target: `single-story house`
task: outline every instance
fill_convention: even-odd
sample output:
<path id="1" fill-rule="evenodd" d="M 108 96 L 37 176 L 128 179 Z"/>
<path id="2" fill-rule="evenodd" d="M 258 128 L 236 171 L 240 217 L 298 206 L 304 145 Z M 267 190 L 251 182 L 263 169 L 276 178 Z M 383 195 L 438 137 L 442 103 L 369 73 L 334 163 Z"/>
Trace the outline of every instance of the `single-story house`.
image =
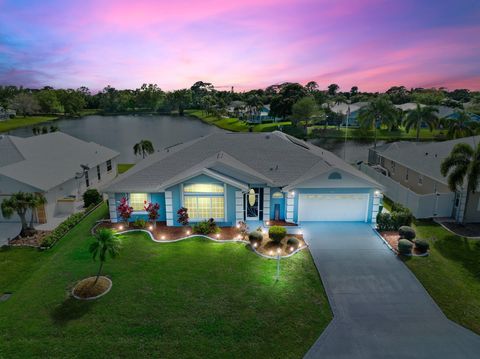
<path id="1" fill-rule="evenodd" d="M 348 121 L 348 127 L 359 127 L 358 120 L 358 116 L 360 109 L 368 105 L 369 102 L 364 101 L 362 102 L 358 102 L 350 104 L 346 103 L 337 103 L 330 107 L 331 111 L 338 114 L 343 115 L 344 119 L 341 126 L 346 126 Z"/>
<path id="2" fill-rule="evenodd" d="M 107 183 L 116 177 L 117 173 L 116 157 L 120 154 L 113 150 L 92 142 L 86 142 L 61 132 L 52 133 L 24 138 L 6 135 L 0 135 L 0 200 L 20 191 L 32 193 L 41 193 L 47 198 L 47 204 L 37 210 L 35 214 L 36 222 L 40 224 L 53 222 L 57 224 L 59 218 L 63 218 L 74 212 L 80 205 L 81 197 L 87 188 L 96 188 Z M 18 216 L 14 215 L 9 219 L 3 218 L 0 210 L 0 222 L 9 221 L 19 221 Z"/>
<path id="3" fill-rule="evenodd" d="M 16 116 L 16 110 L 6 109 L 1 106 L 0 107 L 0 121 L 2 121 L 7 120 Z"/>
<path id="4" fill-rule="evenodd" d="M 153 154 L 101 189 L 108 194 L 110 218 L 115 223 L 123 220 L 119 217 L 118 206 L 123 197 L 134 210 L 131 222 L 139 218 L 148 219 L 144 209 L 145 202 L 158 203 L 160 208 L 158 221 L 165 221 L 168 226 L 179 226 L 177 212 L 182 206 L 187 208 L 191 223 L 212 218 L 221 226 L 233 226 L 240 221 L 268 221 L 273 219 L 297 223 L 308 221 L 346 221 L 375 222 L 380 203 L 382 186 L 360 171 L 352 167 L 330 152 L 280 132 L 276 131 L 271 133 L 215 133 Z"/>
<path id="5" fill-rule="evenodd" d="M 480 222 L 480 192 L 472 193 L 466 207 L 466 194 L 463 190 L 455 193 L 449 190 L 447 178 L 442 175 L 440 171 L 442 161 L 450 154 L 454 146 L 459 143 L 466 143 L 474 146 L 480 142 L 480 137 L 476 136 L 441 142 L 429 143 L 418 143 L 405 141 L 386 144 L 369 150 L 368 164 L 362 164 L 361 169 L 367 174 L 373 177 L 385 187 L 385 195 L 395 201 L 409 207 L 417 218 L 446 217 L 451 217 L 461 221 L 464 217 L 466 222 Z"/>

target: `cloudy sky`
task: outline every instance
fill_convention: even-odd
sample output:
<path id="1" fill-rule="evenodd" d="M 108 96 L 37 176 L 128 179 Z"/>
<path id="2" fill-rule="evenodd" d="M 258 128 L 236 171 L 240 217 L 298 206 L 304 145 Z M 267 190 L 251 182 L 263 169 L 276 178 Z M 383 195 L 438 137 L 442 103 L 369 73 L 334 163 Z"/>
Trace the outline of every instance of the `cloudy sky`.
<path id="1" fill-rule="evenodd" d="M 144 83 L 157 83 L 163 90 L 189 86 L 198 80 L 213 82 L 216 86 L 234 86 L 239 90 L 261 87 L 287 81 L 306 82 L 314 79 L 323 88 L 334 81 L 347 91 L 354 84 L 367 91 L 384 90 L 393 85 L 404 85 L 408 87 L 436 87 L 480 89 L 480 0 L 190 0 L 0 0 L 0 83 L 37 87 L 48 85 L 56 87 L 78 87 L 83 85 L 98 90 L 109 84 L 117 88 L 135 88 Z"/>

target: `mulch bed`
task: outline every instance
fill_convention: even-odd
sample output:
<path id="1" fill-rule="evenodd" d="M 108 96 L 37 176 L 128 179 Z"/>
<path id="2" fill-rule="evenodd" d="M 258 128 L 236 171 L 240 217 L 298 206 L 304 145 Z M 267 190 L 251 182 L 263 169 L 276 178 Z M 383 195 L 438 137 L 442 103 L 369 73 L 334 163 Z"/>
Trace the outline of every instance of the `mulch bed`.
<path id="1" fill-rule="evenodd" d="M 83 299 L 87 299 L 96 297 L 106 292 L 110 287 L 111 282 L 104 276 L 100 276 L 96 284 L 93 285 L 95 281 L 96 277 L 92 277 L 88 278 L 82 280 L 76 284 L 73 290 L 74 295 Z"/>
<path id="2" fill-rule="evenodd" d="M 291 226 L 299 226 L 296 223 L 288 222 L 281 220 L 272 220 L 268 221 L 268 226 L 282 226 L 286 227 Z"/>
<path id="3" fill-rule="evenodd" d="M 22 237 L 18 236 L 11 240 L 10 240 L 9 244 L 13 246 L 27 246 L 40 247 L 40 245 L 44 237 L 45 237 L 51 233 L 51 231 L 36 230 L 34 234 L 30 236 Z"/>
<path id="4" fill-rule="evenodd" d="M 380 232 L 381 236 L 385 239 L 394 250 L 397 254 L 398 252 L 398 242 L 400 238 L 400 235 L 395 231 L 382 231 L 384 232 Z M 414 245 L 412 252 L 412 254 L 417 255 L 422 255 L 423 253 L 417 250 Z"/>
<path id="5" fill-rule="evenodd" d="M 146 228 L 141 228 L 151 232 L 156 240 L 159 241 L 165 240 L 166 241 L 183 238 L 190 235 L 194 235 L 190 226 L 181 227 L 167 226 L 165 222 L 157 222 L 156 226 L 150 229 L 151 224 L 147 224 Z M 238 240 L 242 239 L 239 229 L 235 227 L 220 227 L 220 233 L 209 235 L 210 237 L 221 240 Z M 276 256 L 277 246 L 274 245 L 268 237 L 268 233 L 264 233 L 264 238 L 261 245 L 256 250 L 263 254 Z M 299 239 L 299 247 L 305 246 L 305 242 L 302 235 L 298 234 L 289 234 L 280 242 L 279 246 L 281 250 L 280 255 L 284 256 L 292 253 L 292 249 L 287 247 L 287 240 L 292 237 Z M 134 227 L 131 222 L 128 226 L 124 223 L 119 223 L 101 222 L 95 229 L 108 228 L 120 231 L 139 229 Z M 251 228 L 250 228 L 250 230 L 256 230 Z"/>
<path id="6" fill-rule="evenodd" d="M 442 222 L 442 226 L 443 225 L 453 232 L 460 236 L 471 237 L 480 237 L 480 224 L 471 223 L 465 224 L 458 223 L 452 222 Z"/>

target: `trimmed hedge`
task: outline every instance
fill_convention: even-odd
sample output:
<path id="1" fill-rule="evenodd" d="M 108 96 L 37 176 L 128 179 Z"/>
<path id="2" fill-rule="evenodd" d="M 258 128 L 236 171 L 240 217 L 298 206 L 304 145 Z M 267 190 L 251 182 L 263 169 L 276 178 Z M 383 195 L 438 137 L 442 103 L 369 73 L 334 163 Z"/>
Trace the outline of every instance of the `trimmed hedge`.
<path id="1" fill-rule="evenodd" d="M 413 216 L 410 210 L 398 204 L 394 204 L 392 207 L 392 212 L 388 213 L 379 213 L 377 216 L 377 228 L 381 231 L 397 231 L 400 227 L 405 226 L 410 226 L 413 221 Z"/>
<path id="2" fill-rule="evenodd" d="M 92 205 L 96 205 L 102 202 L 102 197 L 97 189 L 87 189 L 83 194 L 84 208 L 87 208 Z"/>
<path id="3" fill-rule="evenodd" d="M 404 238 L 411 241 L 415 240 L 416 234 L 415 230 L 411 227 L 407 226 L 401 226 L 398 231 L 401 238 Z"/>
<path id="4" fill-rule="evenodd" d="M 422 253 L 426 253 L 427 252 L 429 248 L 429 244 L 426 240 L 422 239 L 417 239 L 413 242 L 415 243 L 415 247 L 418 251 Z"/>
<path id="5" fill-rule="evenodd" d="M 84 218 L 85 214 L 84 212 L 80 212 L 71 215 L 64 221 L 57 226 L 50 234 L 43 238 L 41 243 L 41 247 L 46 248 L 50 248 L 69 231 L 76 225 Z"/>
<path id="6" fill-rule="evenodd" d="M 299 240 L 297 238 L 293 237 L 292 237 L 287 240 L 287 248 L 291 249 L 292 251 L 297 249 L 299 246 Z"/>
<path id="7" fill-rule="evenodd" d="M 269 228 L 269 238 L 273 240 L 273 241 L 280 242 L 286 235 L 286 229 L 283 227 L 277 226 L 273 226 Z"/>
<path id="8" fill-rule="evenodd" d="M 220 230 L 217 225 L 213 218 L 210 218 L 212 219 L 202 221 L 195 224 L 194 224 L 193 228 L 193 232 L 198 234 L 207 235 L 215 233 L 218 233 Z"/>
<path id="9" fill-rule="evenodd" d="M 398 252 L 401 254 L 406 255 L 410 255 L 412 252 L 413 247 L 413 243 L 406 239 L 400 239 L 398 243 Z"/>
<path id="10" fill-rule="evenodd" d="M 250 232 L 248 236 L 250 242 L 255 243 L 258 245 L 262 242 L 263 238 L 263 234 L 262 233 L 257 231 L 252 231 L 254 232 Z"/>

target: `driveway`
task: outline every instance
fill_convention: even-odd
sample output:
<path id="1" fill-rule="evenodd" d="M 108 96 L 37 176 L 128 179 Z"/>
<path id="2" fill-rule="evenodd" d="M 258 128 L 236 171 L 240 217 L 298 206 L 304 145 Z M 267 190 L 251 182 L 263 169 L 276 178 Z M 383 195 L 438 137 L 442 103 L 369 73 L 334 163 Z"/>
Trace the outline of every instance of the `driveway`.
<path id="1" fill-rule="evenodd" d="M 334 317 L 331 323 L 305 356 L 305 358 L 383 358 L 480 358 L 480 336 L 448 320 L 414 275 L 386 246 L 367 223 L 329 223 L 313 222 L 301 224 L 303 231 L 328 296 Z"/>
<path id="2" fill-rule="evenodd" d="M 0 246 L 7 244 L 7 241 L 9 237 L 11 239 L 15 237 L 20 233 L 21 229 L 21 225 L 20 223 L 12 222 L 14 223 L 8 222 L 0 222 Z"/>

